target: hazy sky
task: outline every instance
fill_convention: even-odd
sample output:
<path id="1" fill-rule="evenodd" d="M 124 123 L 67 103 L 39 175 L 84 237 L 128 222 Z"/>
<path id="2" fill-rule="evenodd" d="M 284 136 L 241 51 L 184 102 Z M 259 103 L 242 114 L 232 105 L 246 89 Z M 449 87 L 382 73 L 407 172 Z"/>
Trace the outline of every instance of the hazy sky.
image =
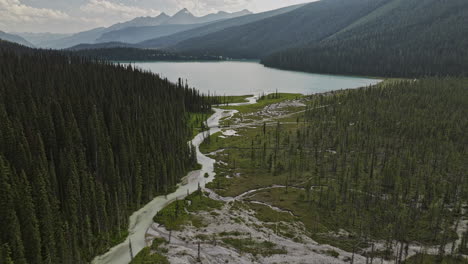
<path id="1" fill-rule="evenodd" d="M 0 30 L 11 32 L 54 32 L 65 33 L 81 31 L 101 26 L 108 26 L 118 22 L 126 21 L 138 16 L 154 16 L 164 12 L 171 15 L 183 8 L 187 8 L 195 15 L 199 16 L 218 11 L 236 12 L 246 8 L 255 13 L 296 4 L 310 2 L 314 0 L 0 0 Z"/>

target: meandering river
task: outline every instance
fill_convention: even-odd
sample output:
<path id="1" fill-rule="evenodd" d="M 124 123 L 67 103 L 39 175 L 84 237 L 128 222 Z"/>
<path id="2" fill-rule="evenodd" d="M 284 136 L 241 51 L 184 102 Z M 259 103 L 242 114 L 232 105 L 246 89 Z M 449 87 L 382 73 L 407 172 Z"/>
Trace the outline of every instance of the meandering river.
<path id="1" fill-rule="evenodd" d="M 137 67 L 154 72 L 175 82 L 181 76 L 187 79 L 190 85 L 206 93 L 221 95 L 245 95 L 249 94 L 258 95 L 275 91 L 293 93 L 309 94 L 349 88 L 355 88 L 375 84 L 381 80 L 363 78 L 312 74 L 278 70 L 265 67 L 255 62 L 242 62 L 230 61 L 228 62 L 157 62 L 133 63 Z M 199 150 L 200 145 L 208 134 L 208 132 L 201 132 L 190 142 L 196 147 L 198 163 L 202 164 L 202 169 L 190 172 L 174 192 L 165 196 L 158 196 L 130 216 L 129 235 L 125 241 L 113 247 L 106 253 L 95 258 L 92 263 L 97 264 L 127 264 L 131 261 L 129 244 L 131 240 L 132 251 L 134 256 L 145 247 L 145 233 L 153 222 L 153 216 L 171 202 L 184 197 L 189 193 L 197 190 L 199 185 L 203 187 L 214 179 L 214 160 L 202 154 Z M 234 110 L 227 111 L 214 108 L 215 112 L 208 120 L 209 134 L 213 134 L 220 131 L 219 122 L 221 118 L 234 114 Z M 250 98 L 249 104 L 256 102 L 255 98 Z M 208 173 L 209 177 L 205 178 L 204 173 Z"/>

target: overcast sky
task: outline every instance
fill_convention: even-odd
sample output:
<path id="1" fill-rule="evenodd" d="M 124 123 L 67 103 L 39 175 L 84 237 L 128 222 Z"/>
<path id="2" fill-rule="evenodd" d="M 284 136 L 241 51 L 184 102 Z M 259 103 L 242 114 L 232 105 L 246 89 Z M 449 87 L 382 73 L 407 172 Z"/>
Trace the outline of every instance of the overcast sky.
<path id="1" fill-rule="evenodd" d="M 163 12 L 171 15 L 183 8 L 187 8 L 195 15 L 199 16 L 218 11 L 234 12 L 246 9 L 256 13 L 295 4 L 309 2 L 314 0 L 0 0 L 0 30 L 10 32 L 43 32 L 66 33 L 81 31 L 101 26 L 109 26 L 117 22 L 126 21 L 138 16 L 155 16 Z"/>

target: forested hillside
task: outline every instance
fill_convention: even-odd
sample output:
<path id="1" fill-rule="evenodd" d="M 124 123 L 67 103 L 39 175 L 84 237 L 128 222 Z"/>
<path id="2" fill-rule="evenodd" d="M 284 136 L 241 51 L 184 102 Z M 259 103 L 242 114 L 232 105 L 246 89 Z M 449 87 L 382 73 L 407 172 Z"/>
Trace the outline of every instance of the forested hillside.
<path id="1" fill-rule="evenodd" d="M 468 75 L 468 69 L 468 5 L 468 1 L 462 0 L 443 1 L 435 0 L 392 0 L 382 7 L 345 28 L 341 32 L 319 42 L 312 42 L 301 47 L 279 52 L 261 60 L 266 66 L 321 73 L 355 74 L 362 75 L 411 77 L 425 75 Z"/>
<path id="2" fill-rule="evenodd" d="M 105 60 L 116 61 L 175 61 L 198 60 L 220 60 L 219 57 L 204 55 L 193 55 L 195 56 L 179 54 L 167 51 L 161 50 L 142 49 L 134 48 L 117 47 L 109 48 L 100 48 L 86 49 L 86 45 L 81 46 L 76 47 L 78 49 L 73 51 L 73 54 L 86 57 Z"/>
<path id="3" fill-rule="evenodd" d="M 260 58 L 273 52 L 311 42 L 319 41 L 339 31 L 345 27 L 379 7 L 388 0 L 326 0 L 309 4 L 287 13 L 278 15 L 241 26 L 234 26 L 205 36 L 195 37 L 179 43 L 172 48 L 178 51 L 200 54 L 221 55 L 236 58 Z"/>
<path id="4" fill-rule="evenodd" d="M 206 99 L 196 91 L 179 84 L 175 85 L 152 74 L 139 71 L 128 66 L 117 66 L 80 57 L 68 56 L 58 52 L 34 50 L 8 43 L 0 42 L 0 151 L 0 263 L 84 263 L 119 240 L 125 238 L 129 213 L 154 197 L 171 189 L 186 172 L 196 164 L 196 158 L 192 148 L 186 144 L 193 133 L 187 124 L 189 112 L 206 112 L 211 108 Z"/>

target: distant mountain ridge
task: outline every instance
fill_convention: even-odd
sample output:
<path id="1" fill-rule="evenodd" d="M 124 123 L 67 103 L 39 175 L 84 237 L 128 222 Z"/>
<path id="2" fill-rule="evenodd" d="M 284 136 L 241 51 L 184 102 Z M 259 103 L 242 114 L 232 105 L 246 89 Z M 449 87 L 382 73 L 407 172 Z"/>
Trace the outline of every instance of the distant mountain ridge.
<path id="1" fill-rule="evenodd" d="M 47 48 L 62 49 L 67 48 L 81 44 L 90 44 L 106 42 L 127 41 L 137 42 L 152 38 L 164 36 L 176 33 L 181 31 L 190 29 L 196 26 L 186 26 L 198 24 L 200 27 L 204 23 L 208 23 L 237 17 L 252 14 L 249 10 L 243 10 L 239 12 L 230 13 L 226 12 L 220 12 L 200 17 L 195 16 L 185 8 L 172 16 L 162 13 L 155 17 L 138 17 L 129 21 L 115 24 L 106 28 L 97 28 L 81 32 L 62 38 L 42 42 L 40 47 Z M 124 30 L 130 28 L 132 26 L 133 30 Z M 140 35 L 136 34 L 135 31 L 139 31 Z M 147 28 L 150 27 L 157 27 L 162 26 L 159 28 Z M 154 36 L 148 35 L 155 32 Z M 181 25 L 179 26 L 167 26 L 169 25 Z M 141 27 L 147 27 L 143 29 L 138 29 Z"/>
<path id="2" fill-rule="evenodd" d="M 154 26 L 142 26 L 128 27 L 104 33 L 98 38 L 96 39 L 95 43 L 116 42 L 123 42 L 127 43 L 132 44 L 138 43 L 152 38 L 157 38 L 169 35 L 199 27 L 206 24 L 166 24 Z"/>
<path id="3" fill-rule="evenodd" d="M 72 34 L 51 33 L 47 32 L 42 33 L 22 32 L 11 32 L 9 33 L 14 34 L 20 36 L 25 39 L 29 42 L 33 44 L 37 47 L 41 47 L 42 43 L 60 39 L 71 36 Z"/>
<path id="4" fill-rule="evenodd" d="M 171 17 L 164 13 L 164 12 L 159 15 L 155 17 L 145 16 L 147 17 L 137 17 L 129 21 L 115 24 L 107 28 L 110 31 L 123 29 L 129 27 L 150 26 L 155 26 L 160 25 L 167 21 L 167 20 L 171 18 Z"/>
<path id="5" fill-rule="evenodd" d="M 0 32 L 0 39 L 12 42 L 23 45 L 29 47 L 34 47 L 34 45 L 22 37 L 17 35 L 8 33 L 1 31 Z"/>
<path id="6" fill-rule="evenodd" d="M 166 36 L 147 40 L 142 42 L 137 45 L 142 48 L 163 48 L 170 47 L 180 42 L 185 40 L 210 34 L 219 31 L 227 29 L 231 27 L 243 25 L 271 17 L 289 12 L 305 5 L 303 4 L 298 5 L 290 6 L 270 11 L 260 13 L 244 15 L 232 18 L 214 22 L 200 27 Z"/>

